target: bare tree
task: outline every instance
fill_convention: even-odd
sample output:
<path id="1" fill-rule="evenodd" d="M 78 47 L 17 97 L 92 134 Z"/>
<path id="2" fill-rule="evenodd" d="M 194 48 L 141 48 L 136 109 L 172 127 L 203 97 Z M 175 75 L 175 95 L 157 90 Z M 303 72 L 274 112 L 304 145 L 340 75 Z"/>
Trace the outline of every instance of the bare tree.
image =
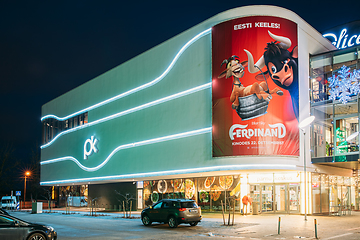
<path id="1" fill-rule="evenodd" d="M 90 209 L 90 216 L 97 216 L 96 211 L 96 201 L 102 197 L 96 197 L 91 199 L 89 196 L 88 200 L 88 204 Z"/>
<path id="2" fill-rule="evenodd" d="M 130 193 L 122 194 L 119 192 L 115 190 L 115 193 L 122 197 L 124 200 L 117 199 L 121 204 L 121 202 L 123 203 L 124 217 L 125 218 L 131 218 L 131 212 L 132 204 L 132 200 L 135 200 L 135 197 L 131 194 Z M 129 209 L 129 215 L 127 210 L 127 209 Z"/>
<path id="3" fill-rule="evenodd" d="M 46 193 L 43 197 L 48 200 L 48 205 L 49 211 L 51 214 L 52 209 L 51 202 L 52 196 L 52 192 L 48 189 L 45 190 Z"/>
<path id="4" fill-rule="evenodd" d="M 222 212 L 224 225 L 226 225 L 225 217 L 225 213 L 227 209 L 228 211 L 228 217 L 227 226 L 234 225 L 234 224 L 235 206 L 236 200 L 235 196 L 229 196 L 231 197 L 226 197 L 226 203 L 223 203 L 221 200 Z M 230 225 L 231 219 L 231 214 L 232 216 L 232 222 Z"/>

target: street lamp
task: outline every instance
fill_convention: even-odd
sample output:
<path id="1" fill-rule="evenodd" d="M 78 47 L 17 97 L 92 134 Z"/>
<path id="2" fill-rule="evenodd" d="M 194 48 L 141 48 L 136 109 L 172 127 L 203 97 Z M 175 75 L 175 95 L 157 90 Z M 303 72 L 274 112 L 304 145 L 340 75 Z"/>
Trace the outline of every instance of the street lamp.
<path id="1" fill-rule="evenodd" d="M 29 172 L 31 171 L 26 171 L 25 173 L 24 188 L 24 204 L 25 206 L 26 192 L 26 182 L 28 175 L 29 177 L 31 173 Z"/>
<path id="2" fill-rule="evenodd" d="M 315 117 L 316 116 L 310 116 L 300 122 L 298 126 L 301 131 L 303 132 L 304 136 L 304 203 L 305 217 L 305 221 L 307 221 L 306 206 L 306 183 L 307 185 L 306 178 L 306 152 L 305 141 L 306 143 L 305 135 L 306 133 L 305 128 L 311 124 L 314 121 Z"/>

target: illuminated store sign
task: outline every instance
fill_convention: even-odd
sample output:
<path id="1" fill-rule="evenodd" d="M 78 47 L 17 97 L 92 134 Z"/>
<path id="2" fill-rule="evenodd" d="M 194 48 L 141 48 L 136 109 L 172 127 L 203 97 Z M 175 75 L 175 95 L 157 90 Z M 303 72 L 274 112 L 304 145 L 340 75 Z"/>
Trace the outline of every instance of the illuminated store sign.
<path id="1" fill-rule="evenodd" d="M 326 37 L 335 47 L 339 49 L 343 49 L 351 47 L 358 45 L 360 45 L 360 21 L 355 21 L 350 23 L 333 28 L 325 32 L 323 32 L 323 37 Z"/>
<path id="2" fill-rule="evenodd" d="M 339 35 L 333 34 L 335 33 L 329 33 L 322 35 L 332 41 L 332 44 L 338 48 L 339 49 L 343 49 L 349 47 L 351 47 L 355 45 L 359 45 L 360 43 L 360 35 L 355 35 L 357 34 L 351 35 L 349 35 L 346 28 L 343 28 Z"/>
<path id="3" fill-rule="evenodd" d="M 253 174 L 249 174 L 248 179 L 249 183 L 293 183 L 297 183 L 301 181 L 299 172 L 294 172 L 290 173 L 271 173 Z"/>
<path id="4" fill-rule="evenodd" d="M 97 153 L 98 151 L 97 146 L 98 140 L 93 136 L 91 136 L 91 138 L 86 140 L 84 144 L 84 160 L 85 160 L 94 153 Z"/>

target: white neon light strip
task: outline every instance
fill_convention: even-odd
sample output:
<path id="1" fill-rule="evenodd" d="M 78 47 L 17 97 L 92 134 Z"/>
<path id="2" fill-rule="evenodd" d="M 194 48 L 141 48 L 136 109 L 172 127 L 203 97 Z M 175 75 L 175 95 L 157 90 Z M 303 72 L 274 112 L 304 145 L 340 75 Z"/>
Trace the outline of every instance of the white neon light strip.
<path id="1" fill-rule="evenodd" d="M 86 112 L 104 105 L 119 99 L 147 88 L 154 85 L 160 81 L 168 74 L 175 64 L 181 55 L 189 46 L 195 42 L 200 38 L 210 33 L 211 33 L 211 28 L 208 29 L 200 33 L 187 42 L 179 51 L 174 58 L 168 67 L 160 76 L 149 82 L 145 84 L 125 92 L 106 100 L 86 108 L 76 112 L 64 117 L 59 117 L 55 115 L 52 114 L 48 115 L 42 117 L 41 120 L 42 121 L 49 118 L 53 118 L 62 121 L 70 118 L 80 114 Z"/>
<path id="2" fill-rule="evenodd" d="M 207 127 L 209 128 L 205 128 L 197 130 L 181 133 L 152 139 L 148 140 L 121 145 L 112 151 L 110 154 L 102 163 L 95 167 L 90 168 L 83 165 L 75 158 L 71 156 L 69 156 L 43 161 L 39 164 L 43 165 L 50 164 L 58 162 L 67 161 L 72 161 L 77 164 L 80 168 L 86 171 L 91 172 L 97 171 L 107 164 L 109 161 L 118 151 L 131 148 L 148 145 L 156 143 L 183 138 L 198 135 L 207 133 L 211 133 L 212 127 Z"/>
<path id="3" fill-rule="evenodd" d="M 55 136 L 50 142 L 41 146 L 41 150 L 49 146 L 55 142 L 59 137 L 72 132 L 88 127 L 107 121 L 135 112 L 141 110 L 169 101 L 188 95 L 196 92 L 210 88 L 211 88 L 212 83 L 211 82 L 204 84 L 191 89 L 186 90 L 154 101 L 126 110 L 95 121 L 64 131 Z"/>
<path id="4" fill-rule="evenodd" d="M 177 170 L 161 171 L 145 173 L 128 174 L 120 175 L 109 176 L 86 178 L 71 179 L 50 181 L 41 182 L 40 185 L 48 185 L 69 183 L 80 182 L 99 181 L 108 180 L 131 179 L 149 177 L 170 175 L 183 174 L 197 173 L 213 171 L 239 170 L 260 169 L 284 169 L 291 170 L 289 169 L 297 170 L 297 165 L 273 164 L 246 164 L 244 165 L 234 165 L 216 166 L 197 168 L 183 169 Z"/>

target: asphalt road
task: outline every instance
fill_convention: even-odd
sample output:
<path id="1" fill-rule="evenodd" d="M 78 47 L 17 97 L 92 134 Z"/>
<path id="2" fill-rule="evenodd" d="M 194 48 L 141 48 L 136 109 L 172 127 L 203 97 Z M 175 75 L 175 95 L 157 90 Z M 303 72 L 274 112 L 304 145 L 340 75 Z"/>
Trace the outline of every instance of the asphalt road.
<path id="1" fill-rule="evenodd" d="M 79 212 L 74 214 L 66 215 L 59 211 L 54 213 L 31 214 L 30 212 L 10 212 L 10 214 L 22 219 L 33 222 L 41 223 L 54 227 L 58 234 L 58 239 L 77 240 L 86 239 L 88 240 L 97 239 L 169 239 L 173 240 L 180 239 L 300 239 L 315 239 L 315 230 L 314 219 L 317 219 L 317 230 L 318 238 L 323 239 L 360 239 L 360 212 L 354 212 L 350 215 L 344 216 L 308 216 L 308 221 L 304 221 L 304 216 L 298 215 L 285 215 L 265 214 L 253 216 L 235 216 L 235 226 L 224 226 L 221 214 L 204 214 L 203 220 L 198 226 L 192 227 L 188 224 L 179 225 L 177 229 L 170 229 L 167 224 L 160 224 L 154 223 L 149 227 L 143 226 L 138 214 L 135 219 L 126 219 L 122 218 L 122 214 L 108 214 L 96 217 L 90 216 L 85 212 Z M 278 229 L 279 217 L 281 217 L 280 226 L 280 235 L 277 234 Z"/>

